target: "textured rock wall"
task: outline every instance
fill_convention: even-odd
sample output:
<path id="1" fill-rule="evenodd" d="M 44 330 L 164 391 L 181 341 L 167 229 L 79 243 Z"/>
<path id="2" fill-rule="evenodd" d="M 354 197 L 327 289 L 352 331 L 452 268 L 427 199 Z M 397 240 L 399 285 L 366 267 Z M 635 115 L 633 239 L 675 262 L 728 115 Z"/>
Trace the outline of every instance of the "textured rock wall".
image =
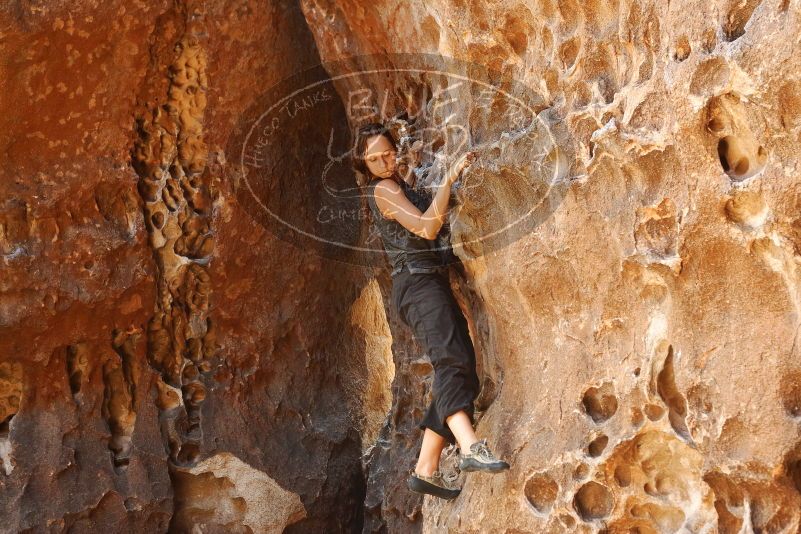
<path id="1" fill-rule="evenodd" d="M 799 261 L 801 246 L 799 8 L 798 1 L 662 2 L 302 2 L 5 3 L 0 9 L 0 189 L 0 514 L 3 532 L 80 530 L 274 532 L 360 531 L 553 532 L 798 532 L 801 521 L 801 365 L 799 361 Z M 358 69 L 360 55 L 387 52 L 441 54 L 490 67 L 496 82 L 523 81 L 553 141 L 545 156 L 558 170 L 550 184 L 559 194 L 546 218 L 504 247 L 473 239 L 512 220 L 542 187 L 542 137 L 509 126 L 501 106 L 461 92 L 454 112 L 470 121 L 472 140 L 483 154 L 465 178 L 451 230 L 463 266 L 454 266 L 450 279 L 475 341 L 483 387 L 477 404 L 478 434 L 513 465 L 508 474 L 462 476 L 463 494 L 451 504 L 420 498 L 402 485 L 422 437 L 416 427 L 430 391 L 431 365 L 391 307 L 389 270 L 348 266 L 289 245 L 260 226 L 236 200 L 237 174 L 225 149 L 238 121 L 265 88 L 319 61 L 347 60 Z M 424 93 L 419 76 L 394 86 L 377 79 L 373 90 L 391 89 L 388 112 L 411 111 L 407 95 Z M 326 157 L 324 146 L 302 146 L 292 138 L 281 155 L 289 168 Z M 285 181 L 281 199 L 302 206 L 303 192 Z M 340 96 L 354 88 L 345 81 L 337 84 Z"/>
<path id="2" fill-rule="evenodd" d="M 381 425 L 389 403 L 386 326 L 377 286 L 362 272 L 289 246 L 255 224 L 236 202 L 223 148 L 240 114 L 265 87 L 319 60 L 300 7 L 293 3 L 84 2 L 50 3 L 7 2 L 0 9 L 0 100 L 0 177 L 0 531 L 261 532 L 344 530 L 360 525 L 365 486 L 360 456 Z M 367 390 L 376 403 L 366 407 L 359 401 Z"/>
<path id="3" fill-rule="evenodd" d="M 402 480 L 413 462 L 420 436 L 408 424 L 423 392 L 418 385 L 427 372 L 402 326 L 395 334 L 396 395 L 382 453 L 371 459 L 366 528 L 381 529 L 378 508 L 390 531 L 468 532 L 798 532 L 801 521 L 799 403 L 799 261 L 801 257 L 801 185 L 798 153 L 800 104 L 799 5 L 797 1 L 639 2 L 362 2 L 302 0 L 302 6 L 324 61 L 347 59 L 358 69 L 361 54 L 408 52 L 438 53 L 489 66 L 500 76 L 524 81 L 541 99 L 540 118 L 552 129 L 568 165 L 561 204 L 525 236 L 500 249 L 459 248 L 468 283 L 463 297 L 477 323 L 485 387 L 498 386 L 478 425 L 478 433 L 513 464 L 508 474 L 462 476 L 463 493 L 450 504 L 427 498 L 420 509 L 404 492 Z M 465 91 L 456 102 L 456 115 L 469 118 L 475 141 L 495 146 L 464 179 L 481 182 L 477 192 L 460 194 L 461 211 L 453 226 L 456 243 L 481 235 L 482 223 L 510 216 L 505 207 L 524 192 L 525 162 L 534 159 L 537 147 L 499 131 L 503 116 Z M 405 109 L 402 93 L 414 93 L 421 81 L 412 75 L 390 95 L 388 112 Z M 382 80 L 376 79 L 374 93 L 383 94 Z M 343 81 L 340 94 L 355 89 Z"/>

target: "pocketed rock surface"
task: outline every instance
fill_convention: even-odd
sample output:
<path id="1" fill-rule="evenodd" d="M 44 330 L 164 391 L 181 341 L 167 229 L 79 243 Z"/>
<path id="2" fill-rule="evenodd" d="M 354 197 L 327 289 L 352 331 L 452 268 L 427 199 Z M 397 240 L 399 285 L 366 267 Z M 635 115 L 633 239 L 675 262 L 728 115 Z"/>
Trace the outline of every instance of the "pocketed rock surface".
<path id="1" fill-rule="evenodd" d="M 801 8 L 796 0 L 688 2 L 370 2 L 302 0 L 295 2 L 6 3 L 0 10 L 0 147 L 0 512 L 2 531 L 253 532 L 721 532 L 801 532 L 801 172 L 797 147 L 801 141 Z M 358 70 L 363 57 L 386 53 L 383 66 L 392 69 L 397 53 L 437 54 L 492 70 L 494 82 L 524 85 L 537 115 L 537 128 L 510 125 L 504 106 L 462 88 L 450 111 L 468 122 L 479 159 L 464 175 L 449 229 L 460 264 L 450 272 L 453 292 L 468 318 L 483 387 L 477 402 L 477 432 L 512 468 L 503 474 L 462 474 L 460 496 L 449 503 L 407 492 L 404 481 L 420 447 L 419 421 L 430 398 L 432 367 L 392 305 L 389 265 L 355 266 L 291 245 L 257 224 L 236 198 L 237 174 L 226 150 L 238 121 L 264 89 L 312 65 L 345 61 Z M 389 94 L 389 111 L 420 111 L 404 95 L 422 93 L 419 75 L 394 75 L 392 88 L 379 78 L 368 89 Z M 550 191 L 545 215 L 507 241 L 485 238 L 493 229 L 513 227 L 522 210 L 540 199 Z M 301 146 L 294 138 L 281 156 L 288 167 L 326 156 L 326 146 Z M 294 205 L 304 202 L 303 189 L 283 180 L 279 196 Z M 335 85 L 343 108 L 359 82 L 343 79 Z M 433 126 L 440 117 L 425 115 L 417 126 Z M 455 451 L 448 450 L 442 467 L 452 470 Z"/>
<path id="2" fill-rule="evenodd" d="M 795 2 L 426 2 L 376 2 L 358 8 L 354 3 L 305 0 L 302 4 L 322 57 L 327 60 L 378 51 L 439 53 L 486 66 L 528 85 L 542 99 L 543 119 L 555 134 L 566 161 L 564 196 L 558 207 L 533 230 L 503 248 L 484 251 L 474 245 L 458 249 L 469 282 L 486 383 L 497 390 L 478 424 L 478 435 L 513 466 L 508 474 L 464 476 L 461 496 L 449 504 L 425 499 L 420 517 L 423 532 L 797 532 L 801 521 L 799 404 L 799 261 L 801 257 L 801 191 L 797 148 L 801 131 L 799 5 Z M 483 179 L 479 192 L 463 197 L 454 243 L 470 241 L 521 192 L 537 147 L 501 136 L 491 161 L 466 174 L 465 180 Z M 503 118 L 491 112 L 470 116 L 474 135 L 490 141 L 492 126 Z M 402 510 L 397 495 L 385 493 L 384 510 Z M 456 114 L 475 110 L 469 94 L 456 103 Z M 332 29 L 348 28 L 346 49 Z"/>

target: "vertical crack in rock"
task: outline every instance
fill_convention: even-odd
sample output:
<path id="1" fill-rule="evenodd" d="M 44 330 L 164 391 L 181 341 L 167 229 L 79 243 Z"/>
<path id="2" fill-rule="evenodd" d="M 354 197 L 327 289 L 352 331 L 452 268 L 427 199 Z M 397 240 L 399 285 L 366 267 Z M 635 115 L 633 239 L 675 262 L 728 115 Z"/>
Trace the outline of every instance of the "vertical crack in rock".
<path id="1" fill-rule="evenodd" d="M 84 385 L 88 380 L 91 358 L 86 343 L 77 343 L 68 346 L 66 359 L 68 380 L 72 397 L 78 404 L 82 404 L 83 397 L 82 392 Z"/>
<path id="2" fill-rule="evenodd" d="M 392 339 L 389 327 L 387 315 L 377 280 L 373 279 L 362 288 L 361 292 L 351 305 L 347 315 L 348 320 L 336 343 L 337 350 L 366 354 L 364 360 L 352 363 L 347 358 L 340 361 L 340 378 L 338 382 L 345 393 L 345 397 L 349 407 L 348 413 L 353 415 L 350 424 L 355 428 L 360 429 L 363 459 L 369 454 L 369 450 L 374 446 L 391 408 L 391 384 L 395 373 L 391 348 Z"/>
<path id="3" fill-rule="evenodd" d="M 120 359 L 112 357 L 103 364 L 103 374 L 104 392 L 101 413 L 109 428 L 111 436 L 108 446 L 112 453 L 112 459 L 115 471 L 119 473 L 126 471 L 131 456 L 132 438 L 136 420 L 136 379 L 139 374 L 137 367 L 137 360 L 134 348 L 138 334 L 114 330 L 112 345 Z"/>
<path id="4" fill-rule="evenodd" d="M 210 226 L 211 207 L 210 176 L 206 166 L 207 148 L 203 140 L 203 121 L 208 83 L 206 75 L 206 55 L 199 38 L 204 32 L 202 11 L 188 3 L 185 8 L 187 20 L 184 34 L 175 42 L 172 59 L 164 70 L 155 43 L 151 52 L 154 62 L 151 66 L 152 75 L 168 77 L 166 101 L 147 104 L 136 120 L 137 137 L 132 156 L 132 163 L 139 177 L 138 189 L 144 203 L 144 215 L 150 242 L 157 265 L 157 302 L 147 333 L 147 359 L 151 367 L 157 371 L 166 386 L 159 389 L 163 436 L 170 459 L 180 465 L 192 465 L 198 460 L 202 435 L 200 408 L 206 393 L 201 374 L 210 370 L 210 360 L 215 352 L 214 326 L 208 312 L 208 303 L 211 286 L 207 267 L 214 249 L 214 239 Z M 181 391 L 180 410 L 169 388 L 177 388 Z"/>
<path id="5" fill-rule="evenodd" d="M 662 369 L 657 376 L 657 392 L 668 407 L 668 417 L 671 425 L 675 432 L 684 440 L 688 443 L 694 446 L 694 442 L 686 423 L 685 418 L 687 414 L 687 403 L 685 398 L 679 391 L 676 385 L 673 361 L 673 346 L 669 344 L 667 354 Z"/>
<path id="6" fill-rule="evenodd" d="M 378 532 L 393 531 L 416 532 L 423 526 L 418 520 L 423 503 L 422 496 L 408 493 L 405 484 L 408 468 L 416 462 L 422 434 L 416 425 L 422 418 L 430 400 L 434 371 L 429 359 L 421 350 L 407 325 L 401 323 L 393 311 L 387 314 L 392 335 L 392 353 L 396 367 L 392 385 L 392 407 L 366 462 L 368 485 L 365 501 L 365 521 L 364 532 Z M 459 306 L 466 310 L 465 315 L 476 353 L 477 369 L 482 385 L 476 401 L 475 421 L 477 425 L 498 395 L 503 372 L 489 342 L 488 319 L 481 297 L 471 289 L 462 269 L 456 267 L 451 272 L 451 289 Z M 450 474 L 455 471 L 457 447 L 451 446 L 443 450 L 439 468 Z"/>

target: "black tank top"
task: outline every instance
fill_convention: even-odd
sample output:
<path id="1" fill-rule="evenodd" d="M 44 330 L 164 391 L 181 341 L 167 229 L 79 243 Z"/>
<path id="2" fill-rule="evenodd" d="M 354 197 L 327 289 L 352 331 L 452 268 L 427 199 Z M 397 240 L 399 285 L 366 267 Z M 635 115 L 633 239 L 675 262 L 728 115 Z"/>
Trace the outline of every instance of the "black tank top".
<path id="1" fill-rule="evenodd" d="M 425 239 L 411 232 L 397 221 L 385 218 L 381 213 L 375 201 L 374 190 L 380 179 L 373 179 L 367 189 L 368 202 L 373 214 L 373 223 L 377 226 L 382 238 L 383 246 L 392 265 L 391 277 L 397 275 L 406 267 L 410 273 L 422 273 L 443 272 L 447 267 L 444 260 L 453 256 L 448 246 L 444 253 L 436 249 L 444 247 L 443 240 L 440 235 L 434 240 Z M 407 198 L 422 212 L 426 211 L 430 205 L 432 199 L 408 185 L 404 180 L 398 182 Z"/>

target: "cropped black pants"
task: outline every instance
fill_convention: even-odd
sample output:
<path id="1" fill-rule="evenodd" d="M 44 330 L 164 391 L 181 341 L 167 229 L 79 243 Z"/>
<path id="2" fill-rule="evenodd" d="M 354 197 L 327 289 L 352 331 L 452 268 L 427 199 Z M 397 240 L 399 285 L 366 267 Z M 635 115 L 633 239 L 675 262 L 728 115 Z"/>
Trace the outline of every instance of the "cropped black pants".
<path id="1" fill-rule="evenodd" d="M 448 443 L 456 443 L 455 437 L 445 422 L 445 418 L 463 409 L 474 425 L 474 400 L 478 396 L 480 385 L 476 370 L 476 359 L 466 320 L 451 291 L 446 272 L 426 273 L 411 273 L 405 269 L 393 277 L 392 292 L 392 302 L 402 321 L 410 327 L 418 344 L 422 346 L 429 356 L 434 370 L 434 379 L 432 389 L 432 400 L 423 418 L 417 426 L 421 429 L 428 428 L 445 438 Z"/>

